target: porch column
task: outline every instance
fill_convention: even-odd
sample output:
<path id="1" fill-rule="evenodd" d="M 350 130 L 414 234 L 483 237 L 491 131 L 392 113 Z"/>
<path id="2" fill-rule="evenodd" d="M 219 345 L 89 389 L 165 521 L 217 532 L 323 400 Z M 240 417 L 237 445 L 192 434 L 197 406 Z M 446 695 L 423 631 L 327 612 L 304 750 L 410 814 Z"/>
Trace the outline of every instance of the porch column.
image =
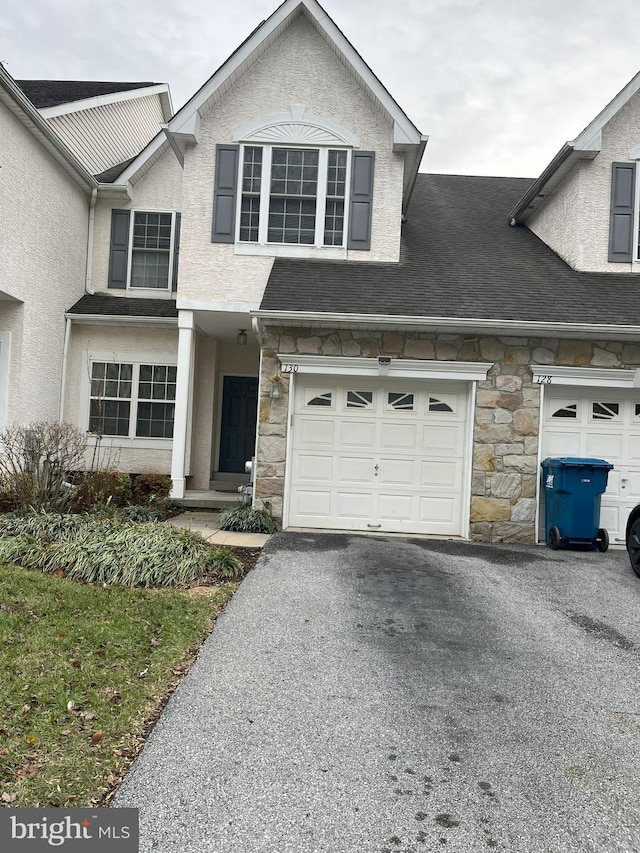
<path id="1" fill-rule="evenodd" d="M 179 331 L 174 428 L 171 471 L 172 485 L 171 498 L 183 498 L 185 493 L 185 462 L 187 439 L 187 429 L 194 346 L 194 320 L 192 311 L 179 310 L 178 327 Z"/>

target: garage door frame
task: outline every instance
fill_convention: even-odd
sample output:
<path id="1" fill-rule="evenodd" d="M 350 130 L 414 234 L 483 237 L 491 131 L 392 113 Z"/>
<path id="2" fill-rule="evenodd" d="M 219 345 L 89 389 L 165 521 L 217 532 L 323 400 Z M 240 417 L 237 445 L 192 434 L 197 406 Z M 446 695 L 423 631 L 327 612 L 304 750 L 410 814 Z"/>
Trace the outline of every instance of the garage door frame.
<path id="1" fill-rule="evenodd" d="M 346 378 L 355 377 L 459 381 L 469 383 L 468 412 L 465 437 L 466 445 L 466 469 L 462 496 L 461 535 L 467 537 L 469 528 L 472 470 L 473 432 L 477 381 L 486 379 L 488 371 L 493 365 L 485 362 L 459 362 L 401 359 L 385 356 L 374 358 L 277 354 L 283 372 L 290 380 L 288 403 L 285 478 L 283 500 L 283 530 L 289 526 L 289 511 L 292 492 L 291 484 L 293 441 L 293 419 L 297 375 L 313 375 Z"/>
<path id="2" fill-rule="evenodd" d="M 580 388 L 631 389 L 640 387 L 640 369 L 578 367 L 546 365 L 531 365 L 533 382 L 540 386 L 538 452 L 538 472 L 542 458 L 545 403 L 545 390 L 547 386 L 576 387 Z M 537 475 L 537 485 L 535 531 L 538 544 L 544 544 L 544 537 L 539 535 L 541 529 L 541 506 L 542 498 L 540 473 Z"/>

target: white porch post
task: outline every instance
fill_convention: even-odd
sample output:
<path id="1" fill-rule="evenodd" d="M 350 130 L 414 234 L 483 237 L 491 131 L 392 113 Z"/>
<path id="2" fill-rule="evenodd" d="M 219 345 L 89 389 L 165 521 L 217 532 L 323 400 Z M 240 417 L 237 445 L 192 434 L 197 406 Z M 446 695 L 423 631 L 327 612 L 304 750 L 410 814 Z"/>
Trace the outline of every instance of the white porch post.
<path id="1" fill-rule="evenodd" d="M 185 461 L 186 453 L 188 412 L 192 371 L 194 336 L 194 319 L 192 311 L 180 310 L 178 320 L 179 333 L 174 428 L 171 471 L 172 485 L 171 498 L 183 498 L 185 494 Z"/>

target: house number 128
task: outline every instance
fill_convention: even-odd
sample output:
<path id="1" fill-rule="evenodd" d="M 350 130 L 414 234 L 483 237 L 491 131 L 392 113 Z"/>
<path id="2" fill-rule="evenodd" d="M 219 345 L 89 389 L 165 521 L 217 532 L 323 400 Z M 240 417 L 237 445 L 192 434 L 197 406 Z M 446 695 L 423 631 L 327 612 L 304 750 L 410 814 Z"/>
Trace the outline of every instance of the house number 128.
<path id="1" fill-rule="evenodd" d="M 548 375 L 536 375 L 535 380 L 536 384 L 551 384 L 552 380 L 552 376 Z"/>

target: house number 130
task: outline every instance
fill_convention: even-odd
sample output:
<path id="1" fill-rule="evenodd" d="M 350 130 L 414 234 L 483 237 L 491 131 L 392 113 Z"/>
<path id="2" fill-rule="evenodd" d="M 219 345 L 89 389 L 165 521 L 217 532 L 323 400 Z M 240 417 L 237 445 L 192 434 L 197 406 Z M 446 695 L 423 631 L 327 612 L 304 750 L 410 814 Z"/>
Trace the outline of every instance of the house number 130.
<path id="1" fill-rule="evenodd" d="M 291 363 L 289 364 L 282 364 L 282 373 L 297 373 L 299 368 L 298 364 Z"/>

